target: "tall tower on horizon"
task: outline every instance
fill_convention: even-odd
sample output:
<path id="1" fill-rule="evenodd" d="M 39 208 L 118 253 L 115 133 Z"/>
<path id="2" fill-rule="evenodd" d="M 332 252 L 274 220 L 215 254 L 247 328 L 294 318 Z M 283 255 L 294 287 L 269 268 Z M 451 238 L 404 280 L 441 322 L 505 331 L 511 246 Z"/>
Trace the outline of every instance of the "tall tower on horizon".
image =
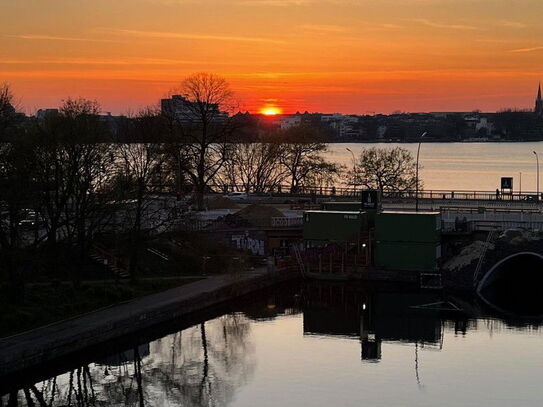
<path id="1" fill-rule="evenodd" d="M 543 116 L 543 103 L 541 91 L 541 83 L 539 83 L 537 98 L 536 98 L 534 111 L 537 116 Z"/>

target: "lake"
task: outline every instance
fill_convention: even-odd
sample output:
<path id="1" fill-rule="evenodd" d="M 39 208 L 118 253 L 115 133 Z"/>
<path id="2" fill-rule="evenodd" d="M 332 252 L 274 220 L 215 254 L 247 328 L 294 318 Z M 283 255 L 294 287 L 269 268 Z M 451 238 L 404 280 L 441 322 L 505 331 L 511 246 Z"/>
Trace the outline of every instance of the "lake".
<path id="1" fill-rule="evenodd" d="M 227 307 L 223 313 L 178 330 L 173 320 L 168 333 L 157 331 L 157 337 L 147 341 L 135 335 L 126 351 L 108 355 L 88 354 L 68 369 L 53 365 L 34 370 L 33 374 L 41 375 L 39 380 L 19 384 L 20 391 L 12 393 L 11 399 L 27 406 L 25 393 L 36 402 L 41 397 L 50 406 L 78 405 L 117 406 L 337 406 L 490 406 L 540 406 L 542 391 L 540 381 L 543 372 L 543 339 L 539 321 L 529 321 L 509 316 L 505 319 L 489 313 L 477 303 L 454 297 L 443 298 L 432 292 L 409 291 L 357 283 L 335 283 L 312 282 L 301 285 L 281 286 Z M 4 395 L 2 400 L 5 406 L 10 396 Z"/>
<path id="2" fill-rule="evenodd" d="M 522 190 L 526 192 L 531 191 L 536 191 L 536 158 L 532 151 L 539 152 L 543 161 L 543 142 L 528 142 L 524 143 L 422 143 L 420 153 L 421 176 L 426 190 L 468 190 L 493 191 L 500 186 L 500 177 L 514 177 L 514 191 Z M 364 147 L 381 147 L 390 148 L 398 146 L 408 149 L 416 157 L 417 143 L 374 143 L 370 144 L 350 143 L 334 143 L 329 145 L 330 149 L 328 156 L 331 160 L 343 164 L 348 168 L 352 168 L 353 160 L 351 153 L 345 149 L 349 148 L 357 156 Z"/>

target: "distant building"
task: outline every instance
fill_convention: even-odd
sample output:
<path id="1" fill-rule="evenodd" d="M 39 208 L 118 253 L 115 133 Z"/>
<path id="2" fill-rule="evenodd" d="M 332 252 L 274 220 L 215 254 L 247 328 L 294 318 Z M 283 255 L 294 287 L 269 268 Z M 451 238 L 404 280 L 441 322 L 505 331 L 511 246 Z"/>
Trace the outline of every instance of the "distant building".
<path id="1" fill-rule="evenodd" d="M 48 116 L 55 115 L 59 113 L 59 110 L 55 108 L 48 108 L 44 109 L 38 109 L 36 113 L 36 118 L 40 120 L 42 120 L 46 118 Z"/>
<path id="2" fill-rule="evenodd" d="M 541 92 L 541 86 L 539 83 L 537 98 L 536 98 L 534 111 L 537 116 L 543 116 L 543 102 Z"/>
<path id="3" fill-rule="evenodd" d="M 172 95 L 172 97 L 168 99 L 161 99 L 161 113 L 177 120 L 182 123 L 198 123 L 201 119 L 201 115 L 198 114 L 198 106 L 196 102 L 191 102 L 181 95 Z M 218 104 L 209 104 L 208 114 L 211 120 L 219 122 L 228 119 L 228 113 L 220 111 Z"/>
<path id="4" fill-rule="evenodd" d="M 294 127 L 300 126 L 302 122 L 301 118 L 302 119 L 300 114 L 297 114 L 293 115 L 285 115 L 280 118 L 280 126 L 282 130 L 285 130 Z"/>

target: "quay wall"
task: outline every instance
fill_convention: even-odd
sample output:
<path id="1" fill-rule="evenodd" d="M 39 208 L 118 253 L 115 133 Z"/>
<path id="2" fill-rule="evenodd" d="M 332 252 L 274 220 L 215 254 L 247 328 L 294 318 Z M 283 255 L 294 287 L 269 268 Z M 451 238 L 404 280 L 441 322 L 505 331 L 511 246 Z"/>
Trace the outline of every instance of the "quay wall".
<path id="1" fill-rule="evenodd" d="M 199 281 L 115 306 L 97 311 L 9 337 L 0 339 L 0 383 L 6 378 L 28 370 L 81 352 L 92 347 L 123 336 L 136 335 L 140 331 L 165 323 L 173 319 L 183 318 L 259 290 L 298 278 L 298 274 L 293 272 L 257 270 L 251 274 L 215 276 Z"/>

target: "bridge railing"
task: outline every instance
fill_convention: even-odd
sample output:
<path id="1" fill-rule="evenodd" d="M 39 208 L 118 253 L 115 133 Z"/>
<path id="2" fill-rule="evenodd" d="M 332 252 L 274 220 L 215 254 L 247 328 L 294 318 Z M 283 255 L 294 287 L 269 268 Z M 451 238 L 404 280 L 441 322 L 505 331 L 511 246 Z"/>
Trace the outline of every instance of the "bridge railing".
<path id="1" fill-rule="evenodd" d="M 382 192 L 382 200 L 413 200 L 417 198 L 423 200 L 464 200 L 493 201 L 540 202 L 543 198 L 543 193 L 540 197 L 534 192 L 521 192 L 503 193 L 499 191 L 448 190 L 422 190 L 418 191 L 412 190 L 387 190 Z M 325 186 L 313 187 L 301 186 L 293 188 L 289 185 L 283 185 L 265 186 L 258 191 L 252 190 L 247 191 L 244 185 L 213 185 L 209 188 L 216 193 L 227 193 L 237 191 L 249 192 L 249 194 L 276 197 L 320 197 L 359 198 L 364 188 L 358 187 L 334 186 Z"/>

